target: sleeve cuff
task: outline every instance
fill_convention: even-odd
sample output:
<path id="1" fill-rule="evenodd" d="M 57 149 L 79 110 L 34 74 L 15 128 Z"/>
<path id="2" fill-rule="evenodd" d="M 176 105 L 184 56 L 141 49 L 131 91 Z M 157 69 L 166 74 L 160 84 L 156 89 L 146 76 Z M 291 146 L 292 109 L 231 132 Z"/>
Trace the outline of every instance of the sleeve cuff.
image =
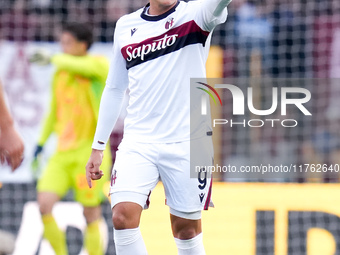
<path id="1" fill-rule="evenodd" d="M 92 149 L 100 150 L 104 151 L 102 150 L 105 150 L 106 146 L 106 143 L 102 141 L 94 141 L 92 145 Z"/>

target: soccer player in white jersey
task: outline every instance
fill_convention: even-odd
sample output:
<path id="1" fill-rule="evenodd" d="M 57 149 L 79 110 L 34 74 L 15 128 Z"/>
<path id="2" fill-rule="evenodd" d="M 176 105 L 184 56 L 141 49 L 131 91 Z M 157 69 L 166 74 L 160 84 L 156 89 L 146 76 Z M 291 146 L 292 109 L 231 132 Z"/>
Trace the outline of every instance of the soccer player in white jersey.
<path id="1" fill-rule="evenodd" d="M 213 156 L 211 138 L 211 130 L 209 119 L 202 122 L 197 129 L 190 128 L 190 78 L 202 78 L 206 76 L 205 65 L 210 45 L 211 34 L 215 26 L 226 21 L 227 15 L 227 6 L 232 0 L 208 0 L 185 2 L 174 0 L 151 0 L 145 7 L 131 14 L 123 16 L 117 23 L 110 69 L 105 88 L 102 96 L 97 127 L 92 148 L 92 153 L 86 167 L 87 182 L 91 188 L 93 180 L 99 180 L 103 174 L 100 168 L 106 143 L 119 114 L 125 91 L 129 89 L 130 97 L 124 127 L 124 137 L 118 149 L 116 161 L 112 171 L 111 182 L 111 199 L 115 246 L 117 255 L 129 255 L 148 254 L 139 229 L 140 217 L 143 209 L 148 207 L 150 193 L 160 179 L 164 183 L 166 202 L 170 209 L 170 216 L 173 234 L 180 255 L 189 254 L 197 255 L 205 254 L 202 240 L 201 219 L 201 210 L 208 208 L 211 194 L 211 179 L 190 178 L 190 147 L 190 143 L 194 143 L 194 147 L 200 148 L 200 155 L 194 165 L 205 166 L 211 165 Z"/>

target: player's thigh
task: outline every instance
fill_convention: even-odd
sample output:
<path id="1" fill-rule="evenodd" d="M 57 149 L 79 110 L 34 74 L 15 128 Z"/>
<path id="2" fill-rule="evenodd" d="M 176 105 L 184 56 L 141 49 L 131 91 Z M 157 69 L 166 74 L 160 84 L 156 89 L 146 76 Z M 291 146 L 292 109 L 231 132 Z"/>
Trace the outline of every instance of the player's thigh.
<path id="1" fill-rule="evenodd" d="M 109 193 L 109 190 L 104 190 L 105 185 L 109 180 L 111 164 L 111 155 L 109 151 L 105 149 L 103 160 L 100 169 L 103 171 L 104 175 L 101 179 L 92 182 L 93 186 L 92 188 L 89 188 L 87 184 L 85 166 L 92 150 L 90 145 L 78 150 L 74 155 L 75 160 L 76 164 L 71 173 L 72 185 L 74 192 L 75 200 L 80 203 L 85 207 L 95 207 L 101 204 L 106 198 Z"/>
<path id="2" fill-rule="evenodd" d="M 70 167 L 72 167 L 71 159 L 67 153 L 63 153 L 57 152 L 50 158 L 44 170 L 42 175 L 39 179 L 37 185 L 37 189 L 38 193 L 52 193 L 56 194 L 60 197 L 63 197 L 67 192 L 70 187 L 71 183 L 68 172 Z"/>
<path id="3" fill-rule="evenodd" d="M 116 160 L 112 171 L 111 180 L 111 204 L 112 208 L 117 204 L 123 202 L 131 202 L 139 204 L 143 208 L 147 208 L 149 203 L 149 196 L 159 180 L 159 174 L 158 169 L 154 162 L 158 150 L 149 144 L 123 142 L 119 146 L 116 156 Z"/>
<path id="4" fill-rule="evenodd" d="M 207 172 L 195 171 L 195 166 L 211 166 L 213 163 L 213 151 L 212 142 L 210 137 L 204 137 L 204 138 L 191 141 L 191 146 L 199 149 L 194 152 L 190 149 L 190 142 L 186 142 L 170 144 L 166 144 L 165 152 L 160 163 L 160 174 L 165 190 L 167 205 L 176 212 L 191 213 L 197 213 L 203 209 L 207 209 L 210 203 L 211 193 L 211 177 Z M 196 218 L 201 218 L 195 214 L 191 217 Z M 177 216 L 182 217 L 182 215 L 177 213 Z M 186 218 L 185 214 L 183 217 Z"/>

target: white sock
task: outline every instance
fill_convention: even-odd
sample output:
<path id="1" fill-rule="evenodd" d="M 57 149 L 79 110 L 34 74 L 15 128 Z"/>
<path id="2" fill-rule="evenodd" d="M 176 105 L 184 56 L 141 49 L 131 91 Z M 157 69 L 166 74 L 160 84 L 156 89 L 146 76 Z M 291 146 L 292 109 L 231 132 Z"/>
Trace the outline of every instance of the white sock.
<path id="1" fill-rule="evenodd" d="M 195 237 L 191 239 L 186 240 L 182 240 L 177 238 L 175 238 L 175 242 L 177 246 L 178 250 L 178 255 L 204 255 L 206 254 L 204 249 L 203 242 L 203 237 L 201 232 L 200 234 Z"/>
<path id="2" fill-rule="evenodd" d="M 137 228 L 131 229 L 115 230 L 114 228 L 114 240 L 115 244 L 116 252 L 117 255 L 147 255 L 147 251 L 140 231 L 139 227 Z"/>

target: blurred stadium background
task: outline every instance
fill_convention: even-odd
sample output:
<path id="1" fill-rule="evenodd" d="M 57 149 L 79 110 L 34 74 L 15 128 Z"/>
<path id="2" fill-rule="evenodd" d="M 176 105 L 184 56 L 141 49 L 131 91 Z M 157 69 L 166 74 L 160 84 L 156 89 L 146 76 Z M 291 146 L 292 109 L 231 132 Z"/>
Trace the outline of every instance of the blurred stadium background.
<path id="1" fill-rule="evenodd" d="M 299 119 L 299 127 L 290 129 L 279 127 L 258 129 L 234 127 L 224 127 L 217 133 L 215 143 L 216 160 L 221 164 L 238 166 L 266 160 L 274 165 L 305 164 L 322 164 L 333 165 L 340 164 L 340 99 L 340 47 L 340 0 L 234 0 L 229 8 L 229 20 L 215 29 L 212 42 L 212 47 L 207 67 L 209 77 L 249 77 L 255 81 L 260 78 L 286 79 L 309 79 L 310 83 L 303 83 L 313 95 L 309 107 L 313 115 L 306 119 L 294 114 L 290 118 Z M 31 166 L 32 156 L 44 114 L 48 106 L 52 68 L 29 65 L 28 56 L 36 50 L 43 48 L 52 54 L 60 50 L 57 41 L 61 26 L 66 21 L 84 21 L 93 27 L 96 43 L 90 51 L 110 57 L 115 24 L 118 18 L 145 5 L 147 1 L 131 0 L 0 0 L 0 78 L 4 84 L 9 106 L 25 142 L 25 160 L 18 171 L 12 175 L 7 166 L 1 166 L 0 185 L 0 229 L 13 234 L 16 238 L 15 255 L 53 254 L 41 236 L 41 225 L 36 205 L 35 178 L 40 173 L 32 173 Z M 207 254 L 274 255 L 329 255 L 340 254 L 340 209 L 338 175 L 328 173 L 289 175 L 273 179 L 232 178 L 226 173 L 216 173 L 213 196 L 216 207 L 203 215 Z M 141 226 L 150 254 L 176 254 L 176 248 L 171 236 L 167 209 L 164 203 L 161 184 L 153 191 L 151 207 L 144 215 Z M 58 224 L 62 225 L 67 232 L 70 255 L 82 254 L 82 233 L 84 224 L 78 204 L 70 202 L 73 194 L 69 194 L 56 212 L 59 218 Z M 272 100 L 270 87 L 255 82 L 254 86 L 258 86 L 256 97 L 257 106 L 268 109 Z M 114 254 L 110 206 L 108 202 L 103 204 L 104 218 L 108 228 L 107 239 L 107 255 Z M 123 113 L 111 137 L 112 151 L 116 150 L 122 135 Z M 218 116 L 227 119 L 231 116 L 230 95 L 222 93 L 225 106 Z M 42 161 L 46 161 L 53 151 L 52 138 Z"/>

